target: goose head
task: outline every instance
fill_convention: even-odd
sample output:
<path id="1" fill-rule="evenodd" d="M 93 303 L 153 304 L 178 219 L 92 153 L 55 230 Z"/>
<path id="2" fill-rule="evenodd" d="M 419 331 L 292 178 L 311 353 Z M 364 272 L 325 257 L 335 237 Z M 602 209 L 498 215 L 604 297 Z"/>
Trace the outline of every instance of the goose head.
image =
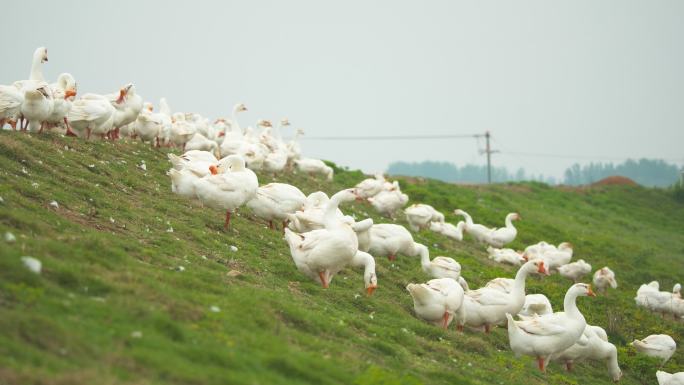
<path id="1" fill-rule="evenodd" d="M 261 119 L 257 121 L 257 127 L 262 127 L 271 128 L 272 126 L 272 124 L 269 120 Z"/>
<path id="2" fill-rule="evenodd" d="M 247 110 L 246 106 L 242 103 L 239 103 L 234 106 L 233 110 L 235 113 L 247 111 Z"/>
<path id="3" fill-rule="evenodd" d="M 44 63 L 48 61 L 47 48 L 43 47 L 40 47 L 35 50 L 34 55 L 34 60 L 37 60 L 41 62 L 39 63 Z"/>
<path id="4" fill-rule="evenodd" d="M 539 259 L 537 260 L 527 261 L 522 268 L 531 273 L 535 273 L 548 276 L 550 273 L 546 264 L 543 260 Z"/>
<path id="5" fill-rule="evenodd" d="M 130 94 L 134 94 L 134 86 L 132 83 L 128 83 L 119 90 L 119 96 L 116 101 L 116 103 L 120 104 L 124 102 L 126 97 Z"/>
<path id="6" fill-rule="evenodd" d="M 521 220 L 521 216 L 517 213 L 511 213 L 507 215 L 511 220 Z"/>
<path id="7" fill-rule="evenodd" d="M 153 104 L 149 102 L 145 102 L 143 106 L 143 109 L 149 112 L 152 112 L 154 109 Z"/>
<path id="8" fill-rule="evenodd" d="M 575 283 L 568 291 L 568 293 L 572 293 L 578 296 L 591 296 L 593 297 L 597 295 L 594 293 L 590 284 L 580 283 Z"/>
<path id="9" fill-rule="evenodd" d="M 282 118 L 280 121 L 280 125 L 283 127 L 289 126 L 290 124 L 289 120 L 287 119 L 289 118 Z"/>
<path id="10" fill-rule="evenodd" d="M 355 188 L 348 188 L 350 189 L 345 189 L 340 191 L 333 196 L 334 198 L 339 199 L 339 203 L 346 202 L 352 202 L 358 200 L 359 196 Z"/>
<path id="11" fill-rule="evenodd" d="M 375 273 L 370 273 L 369 277 L 365 285 L 367 293 L 370 297 L 377 288 L 378 286 L 377 281 L 377 277 Z"/>
<path id="12" fill-rule="evenodd" d="M 559 243 L 558 250 L 573 250 L 573 246 L 571 243 L 567 242 L 564 242 L 560 244 Z"/>

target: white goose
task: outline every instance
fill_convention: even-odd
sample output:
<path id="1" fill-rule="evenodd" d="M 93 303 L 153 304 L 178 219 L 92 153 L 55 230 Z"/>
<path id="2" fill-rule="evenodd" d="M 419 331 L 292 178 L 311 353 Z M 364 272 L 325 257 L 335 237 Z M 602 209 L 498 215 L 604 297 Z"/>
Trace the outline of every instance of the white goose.
<path id="1" fill-rule="evenodd" d="M 318 159 L 306 158 L 301 158 L 293 161 L 298 170 L 311 176 L 317 175 L 321 175 L 325 177 L 327 181 L 332 181 L 334 172 L 332 168 L 328 166 L 322 161 Z"/>
<path id="2" fill-rule="evenodd" d="M 382 191 L 385 180 L 384 176 L 380 173 L 376 174 L 374 178 L 368 178 L 358 183 L 355 187 L 357 189 L 359 196 L 365 199 L 372 197 L 376 195 Z"/>
<path id="3" fill-rule="evenodd" d="M 304 135 L 304 130 L 299 127 L 296 131 L 295 136 L 288 143 L 287 141 L 286 147 L 288 155 L 288 167 L 291 168 L 296 160 L 301 158 L 301 148 L 299 144 L 298 140 L 300 136 Z"/>
<path id="4" fill-rule="evenodd" d="M 517 230 L 514 226 L 512 222 L 514 220 L 520 220 L 521 218 L 519 214 L 515 213 L 509 213 L 505 219 L 505 227 L 495 229 L 490 232 L 485 239 L 486 242 L 492 246 L 499 248 L 503 247 L 504 245 L 513 241 L 517 235 Z"/>
<path id="5" fill-rule="evenodd" d="M 592 268 L 590 264 L 586 263 L 582 258 L 580 260 L 560 266 L 558 269 L 559 274 L 564 277 L 572 280 L 576 283 L 584 276 L 590 273 Z"/>
<path id="6" fill-rule="evenodd" d="M 171 144 L 180 147 L 184 152 L 186 143 L 194 136 L 196 132 L 195 127 L 186 121 L 185 114 L 181 112 L 177 112 L 172 115 L 172 120 L 169 139 Z"/>
<path id="7" fill-rule="evenodd" d="M 247 206 L 251 209 L 256 216 L 269 222 L 269 228 L 274 229 L 273 220 L 282 221 L 283 229 L 287 226 L 287 222 L 288 214 L 293 214 L 298 210 L 302 208 L 306 200 L 306 195 L 296 187 L 288 184 L 280 183 L 272 183 L 259 187 L 254 198 L 247 202 Z"/>
<path id="8" fill-rule="evenodd" d="M 399 224 L 374 224 L 370 229 L 370 241 L 369 252 L 376 257 L 386 256 L 390 260 L 395 260 L 398 254 L 413 256 L 415 254 L 414 241 L 410 232 L 404 227 Z"/>
<path id="9" fill-rule="evenodd" d="M 567 242 L 560 243 L 557 248 L 545 248 L 542 253 L 536 253 L 531 256 L 525 253 L 523 257 L 529 259 L 542 259 L 545 261 L 550 272 L 556 271 L 559 267 L 569 263 L 572 258 L 573 252 L 573 245 Z"/>
<path id="10" fill-rule="evenodd" d="M 518 321 L 514 320 L 510 313 L 505 314 L 508 320 L 508 331 L 510 347 L 516 355 L 529 355 L 537 358 L 539 368 L 543 373 L 551 355 L 564 350 L 576 343 L 581 337 L 586 326 L 586 322 L 584 317 L 577 307 L 576 298 L 580 296 L 594 296 L 591 286 L 583 283 L 577 283 L 570 287 L 566 293 L 564 300 L 564 311 L 545 315 L 528 318 Z"/>
<path id="11" fill-rule="evenodd" d="M 289 226 L 291 229 L 301 233 L 324 228 L 324 218 L 326 206 L 330 198 L 323 191 L 319 191 L 310 194 L 307 196 L 302 209 L 297 211 L 293 214 L 287 216 L 287 219 L 290 221 Z M 338 209 L 336 211 L 336 215 L 340 218 L 344 217 L 343 213 Z"/>
<path id="12" fill-rule="evenodd" d="M 48 61 L 47 49 L 44 47 L 39 47 L 33 52 L 32 61 L 29 79 L 17 81 L 13 83 L 14 86 L 22 91 L 22 92 L 28 89 L 37 89 L 38 87 L 47 85 L 44 78 L 42 70 L 42 64 Z"/>
<path id="13" fill-rule="evenodd" d="M 237 103 L 233 108 L 230 124 L 226 124 L 223 136 L 224 137 L 220 147 L 221 156 L 225 157 L 232 154 L 237 154 L 244 140 L 244 134 L 240 127 L 236 116 L 241 112 L 247 111 L 246 106 L 242 103 Z"/>
<path id="14" fill-rule="evenodd" d="M 244 159 L 237 155 L 232 155 L 226 158 L 226 163 L 219 166 L 211 166 L 211 175 L 206 176 L 195 181 L 194 184 L 198 199 L 205 205 L 212 208 L 226 210 L 226 217 L 224 228 L 230 226 L 231 215 L 234 210 L 254 197 L 258 188 L 258 180 L 256 175 L 250 170 L 245 167 Z"/>
<path id="15" fill-rule="evenodd" d="M 460 277 L 461 271 L 461 265 L 452 258 L 448 257 L 438 256 L 431 260 L 430 259 L 428 247 L 418 243 L 414 243 L 414 253 L 418 254 L 421 259 L 421 266 L 424 272 L 434 278 L 451 278 L 457 281 Z"/>
<path id="16" fill-rule="evenodd" d="M 364 283 L 366 291 L 368 295 L 372 295 L 378 286 L 376 273 L 375 268 L 375 261 L 373 257 L 369 254 L 358 249 L 351 262 L 352 267 L 360 267 L 364 268 Z"/>
<path id="17" fill-rule="evenodd" d="M 133 137 L 139 137 L 143 143 L 148 142 L 159 147 L 162 134 L 163 118 L 160 114 L 154 113 L 152 104 L 146 102 L 133 125 Z"/>
<path id="18" fill-rule="evenodd" d="M 416 232 L 429 227 L 431 222 L 444 222 L 444 215 L 440 213 L 431 206 L 426 204 L 413 204 L 404 210 L 407 221 L 412 231 Z"/>
<path id="19" fill-rule="evenodd" d="M 431 222 L 429 227 L 430 231 L 446 236 L 448 238 L 458 241 L 462 241 L 463 237 L 463 231 L 465 227 L 465 222 L 459 221 L 455 227 L 453 224 L 446 222 Z"/>
<path id="20" fill-rule="evenodd" d="M 24 93 L 14 86 L 10 86 L 0 85 L 0 130 L 7 121 L 11 124 L 13 129 L 16 129 L 16 122 L 21 112 L 21 106 L 24 101 Z"/>
<path id="21" fill-rule="evenodd" d="M 611 269 L 607 267 L 603 267 L 595 272 L 593 276 L 593 284 L 597 289 L 598 292 L 603 293 L 607 292 L 608 287 L 615 289 L 619 286 L 615 278 L 615 273 Z"/>
<path id="22" fill-rule="evenodd" d="M 642 284 L 638 290 L 635 299 L 636 305 L 642 307 L 649 308 L 650 303 L 650 299 L 652 295 L 659 292 L 659 284 L 657 281 L 653 281 L 648 284 Z"/>
<path id="23" fill-rule="evenodd" d="M 393 218 L 396 211 L 400 209 L 409 201 L 409 197 L 405 194 L 401 193 L 398 182 L 394 180 L 393 184 L 385 183 L 385 189 L 376 195 L 366 199 L 380 214 Z M 387 184 L 389 184 L 390 188 L 387 188 Z"/>
<path id="24" fill-rule="evenodd" d="M 193 150 L 197 150 L 206 151 L 213 153 L 216 157 L 220 157 L 219 145 L 214 141 L 209 139 L 202 134 L 198 132 L 185 144 L 185 151 Z"/>
<path id="25" fill-rule="evenodd" d="M 662 334 L 651 335 L 641 340 L 634 340 L 631 344 L 637 351 L 652 357 L 660 358 L 663 365 L 669 360 L 676 350 L 676 343 L 673 338 L 668 335 Z"/>
<path id="26" fill-rule="evenodd" d="M 324 218 L 325 228 L 299 234 L 292 231 L 288 228 L 285 229 L 285 238 L 289 246 L 293 260 L 298 270 L 312 279 L 321 283 L 324 288 L 328 287 L 334 275 L 347 265 L 351 263 L 358 250 L 358 240 L 350 225 L 343 221 L 337 214 L 338 206 L 344 202 L 350 202 L 358 198 L 352 188 L 338 192 L 332 196 L 326 206 Z"/>
<path id="27" fill-rule="evenodd" d="M 143 100 L 141 96 L 136 94 L 135 87 L 132 83 L 129 83 L 120 89 L 118 97 L 114 98 L 110 98 L 110 102 L 114 108 L 113 127 L 112 139 L 118 139 L 120 128 L 133 122 L 136 120 L 143 107 Z"/>
<path id="28" fill-rule="evenodd" d="M 529 294 L 525 296 L 525 301 L 523 306 L 521 310 L 518 314 L 521 316 L 529 316 L 550 314 L 553 313 L 552 305 L 549 300 L 545 295 L 541 294 Z"/>
<path id="29" fill-rule="evenodd" d="M 24 100 L 21 106 L 21 115 L 29 122 L 28 127 L 31 132 L 35 132 L 42 131 L 46 121 L 49 118 L 53 108 L 53 103 L 52 94 L 47 85 L 42 85 L 35 89 L 25 89 L 24 94 Z"/>
<path id="30" fill-rule="evenodd" d="M 508 248 L 500 249 L 489 246 L 487 250 L 489 258 L 499 263 L 504 263 L 514 265 L 519 265 L 526 261 L 521 254 L 512 249 Z"/>
<path id="31" fill-rule="evenodd" d="M 282 171 L 286 167 L 288 158 L 288 151 L 286 147 L 281 141 L 280 128 L 291 125 L 287 119 L 282 119 L 274 131 L 274 135 L 262 135 L 262 143 L 268 147 L 269 151 L 265 158 L 263 166 L 264 170 L 274 173 L 274 174 Z"/>
<path id="32" fill-rule="evenodd" d="M 466 310 L 465 324 L 473 328 L 484 327 L 485 332 L 488 333 L 491 326 L 505 323 L 507 313 L 518 314 L 522 308 L 525 300 L 525 283 L 527 276 L 531 273 L 548 274 L 543 261 L 529 261 L 522 265 L 517 272 L 510 292 L 506 292 L 489 287 L 484 287 L 477 290 L 471 290 L 466 292 L 464 301 Z"/>
<path id="33" fill-rule="evenodd" d="M 662 371 L 657 371 L 656 376 L 658 381 L 658 385 L 684 385 L 684 372 L 680 372 L 672 374 Z"/>
<path id="34" fill-rule="evenodd" d="M 474 223 L 471 216 L 466 212 L 460 209 L 456 209 L 454 212 L 455 215 L 460 215 L 464 217 L 466 224 L 464 229 L 466 233 L 467 233 L 481 243 L 486 243 L 488 235 L 494 230 L 483 225 Z"/>
<path id="35" fill-rule="evenodd" d="M 225 158 L 220 161 L 215 158 L 212 153 L 207 151 L 195 150 L 190 150 L 179 156 L 172 153 L 167 154 L 168 159 L 172 164 L 172 168 L 167 173 L 170 177 L 172 181 L 172 192 L 190 199 L 196 199 L 195 181 L 200 178 L 204 177 L 211 174 L 210 168 L 215 165 L 218 167 L 229 162 L 228 158 Z"/>
<path id="36" fill-rule="evenodd" d="M 76 136 L 70 129 L 67 117 L 74 99 L 77 93 L 77 87 L 76 82 L 72 75 L 68 73 L 63 73 L 59 75 L 57 82 L 50 85 L 53 95 L 53 108 L 51 114 L 46 120 L 49 127 L 60 127 L 64 126 L 62 132 L 69 136 Z"/>
<path id="37" fill-rule="evenodd" d="M 441 326 L 446 330 L 449 324 L 456 318 L 456 323 L 459 329 L 462 330 L 462 321 L 465 316 L 464 299 L 464 293 L 463 289 L 457 282 L 450 278 L 443 278 L 441 279 L 433 279 L 424 284 L 416 284 L 410 283 L 406 287 L 413 299 L 415 312 L 418 317 L 437 326 Z"/>
<path id="38" fill-rule="evenodd" d="M 72 129 L 77 136 L 89 140 L 92 134 L 100 135 L 102 137 L 111 130 L 113 123 L 114 108 L 107 97 L 94 94 L 87 94 L 73 102 L 68 114 L 67 118 Z"/>
<path id="39" fill-rule="evenodd" d="M 577 342 L 570 347 L 562 351 L 552 354 L 550 359 L 565 365 L 567 370 L 571 372 L 574 362 L 584 360 L 605 361 L 610 378 L 616 382 L 620 380 L 622 376 L 622 372 L 619 367 L 617 357 L 617 348 L 608 341 L 607 334 L 603 328 L 587 324 L 584 330 L 583 335 Z"/>
<path id="40" fill-rule="evenodd" d="M 357 222 L 355 220 L 352 226 L 353 229 L 357 235 L 358 241 L 359 246 L 358 247 L 360 251 L 368 252 L 370 248 L 371 239 L 370 234 L 370 230 L 373 226 L 374 222 L 372 218 L 368 218 Z"/>

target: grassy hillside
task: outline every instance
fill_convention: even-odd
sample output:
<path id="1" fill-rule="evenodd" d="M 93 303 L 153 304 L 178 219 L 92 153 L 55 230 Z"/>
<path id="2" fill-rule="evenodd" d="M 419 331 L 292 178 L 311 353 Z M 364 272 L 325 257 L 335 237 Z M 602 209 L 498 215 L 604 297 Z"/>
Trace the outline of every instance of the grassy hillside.
<path id="1" fill-rule="evenodd" d="M 17 242 L 0 241 L 0 384 L 468 384 L 610 384 L 603 364 L 583 363 L 569 374 L 553 363 L 546 374 L 538 373 L 532 358 L 515 358 L 510 351 L 505 330 L 498 328 L 490 335 L 442 330 L 415 319 L 406 283 L 427 281 L 417 260 L 400 256 L 394 263 L 378 258 L 379 288 L 371 298 L 364 294 L 362 272 L 349 270 L 337 277 L 327 291 L 297 272 L 280 233 L 271 231 L 243 210 L 230 231 L 222 231 L 223 213 L 204 209 L 171 193 L 165 153 L 137 143 L 87 143 L 69 138 L 0 132 L 0 233 L 13 232 Z M 634 338 L 664 331 L 682 342 L 684 325 L 662 320 L 635 307 L 633 298 L 638 285 L 657 278 L 665 290 L 684 277 L 684 206 L 660 190 L 615 186 L 587 189 L 558 189 L 539 184 L 520 184 L 466 187 L 437 182 L 400 179 L 403 190 L 415 201 L 432 204 L 454 222 L 453 208 L 466 208 L 479 222 L 498 225 L 509 210 L 522 214 L 516 248 L 541 240 L 556 243 L 567 240 L 575 244 L 575 258 L 584 258 L 596 268 L 608 265 L 616 271 L 620 287 L 603 297 L 579 299 L 579 305 L 590 323 L 603 326 L 619 349 L 624 384 L 655 384 L 656 362 L 637 355 L 626 344 Z M 473 288 L 496 276 L 512 277 L 515 270 L 489 262 L 483 249 L 470 239 L 456 243 L 426 231 L 414 237 L 429 246 L 432 254 L 456 257 Z M 278 179 L 296 184 L 306 193 L 321 189 L 331 194 L 364 178 L 360 172 L 338 170 L 333 183 L 325 183 L 303 176 L 288 175 Z M 557 309 L 570 282 L 556 275 L 528 280 L 528 292 L 545 292 Z M 22 266 L 20 256 L 33 256 L 43 261 L 43 274 L 35 275 Z M 368 205 L 356 204 L 342 208 L 345 212 L 382 221 Z M 684 350 L 680 349 L 664 369 L 672 372 L 684 368 Z M 261 175 L 262 184 L 272 179 Z"/>

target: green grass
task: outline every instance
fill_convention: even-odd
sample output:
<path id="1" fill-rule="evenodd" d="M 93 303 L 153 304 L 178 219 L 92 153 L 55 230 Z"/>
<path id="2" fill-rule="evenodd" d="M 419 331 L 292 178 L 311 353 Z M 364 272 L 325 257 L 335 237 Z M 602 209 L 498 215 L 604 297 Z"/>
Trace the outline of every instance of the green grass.
<path id="1" fill-rule="evenodd" d="M 405 284 L 427 280 L 416 259 L 401 257 L 393 263 L 378 258 L 379 288 L 371 298 L 364 296 L 362 270 L 345 270 L 326 291 L 296 271 L 283 238 L 243 210 L 228 233 L 222 230 L 222 213 L 202 208 L 171 193 L 166 171 L 169 167 L 165 153 L 137 143 L 86 142 L 50 135 L 34 136 L 0 131 L 0 234 L 10 230 L 18 239 L 15 243 L 0 242 L 0 384 L 379 384 L 611 384 L 602 363 L 582 363 L 570 374 L 553 363 L 546 375 L 537 372 L 532 358 L 516 358 L 510 351 L 505 330 L 498 328 L 490 335 L 441 330 L 415 318 Z M 522 214 L 516 248 L 544 239 L 550 242 L 571 241 L 575 246 L 575 258 L 583 258 L 597 268 L 607 265 L 615 270 L 621 287 L 604 297 L 578 300 L 588 322 L 605 327 L 618 349 L 625 384 L 654 384 L 657 364 L 635 353 L 627 342 L 654 333 L 668 333 L 681 342 L 684 326 L 635 308 L 633 298 L 640 283 L 656 279 L 668 290 L 684 273 L 684 206 L 665 190 L 615 186 L 585 189 L 554 188 L 538 183 L 468 186 L 400 178 L 400 183 L 413 202 L 430 203 L 454 221 L 453 208 L 464 208 L 479 222 L 497 226 L 509 210 Z M 425 231 L 414 237 L 429 246 L 432 254 L 457 258 L 472 288 L 498 276 L 512 277 L 515 270 L 489 262 L 483 249 L 470 239 L 457 243 Z M 336 168 L 335 181 L 328 183 L 293 174 L 277 179 L 298 185 L 306 194 L 321 189 L 330 194 L 365 178 L 360 172 Z M 529 281 L 528 292 L 544 292 L 558 310 L 570 282 L 556 275 Z M 43 273 L 35 276 L 21 265 L 20 256 L 33 256 L 43 261 Z M 356 204 L 342 208 L 345 212 L 382 221 L 368 205 Z M 684 367 L 684 354 L 680 349 L 663 369 L 674 372 Z M 233 269 L 243 273 L 235 278 L 226 274 Z M 57 210 L 48 204 L 54 200 L 60 204 Z M 273 180 L 261 175 L 262 184 Z M 146 172 L 138 167 L 145 160 Z"/>

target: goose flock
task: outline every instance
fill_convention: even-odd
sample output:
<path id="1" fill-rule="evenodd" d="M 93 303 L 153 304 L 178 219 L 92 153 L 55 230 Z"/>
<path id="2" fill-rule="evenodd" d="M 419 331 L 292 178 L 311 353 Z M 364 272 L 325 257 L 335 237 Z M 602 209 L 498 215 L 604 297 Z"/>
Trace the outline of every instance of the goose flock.
<path id="1" fill-rule="evenodd" d="M 298 172 L 327 181 L 333 180 L 334 170 L 319 159 L 304 158 L 298 143 L 302 130 L 296 130 L 293 139 L 285 142 L 280 131 L 290 126 L 289 119 L 281 119 L 275 127 L 269 120 L 258 120 L 255 128 L 241 129 L 237 116 L 248 108 L 242 103 L 234 104 L 231 117 L 212 121 L 195 113 L 173 112 L 164 98 L 160 99 L 158 112 L 137 93 L 133 84 L 128 83 L 112 94 L 86 94 L 78 98 L 75 77 L 65 72 L 51 85 L 42 76 L 42 65 L 48 61 L 47 49 L 40 47 L 34 52 L 29 78 L 0 88 L 0 128 L 36 132 L 52 131 L 89 140 L 137 139 L 156 147 L 178 147 L 183 155 L 167 154 L 171 167 L 168 172 L 173 193 L 225 214 L 224 228 L 229 230 L 236 210 L 244 207 L 275 231 L 281 231 L 297 270 L 324 288 L 329 287 L 337 273 L 346 268 L 363 268 L 364 289 L 370 296 L 377 289 L 376 258 L 387 257 L 391 262 L 400 256 L 418 258 L 421 269 L 430 280 L 423 283 L 410 283 L 405 287 L 413 301 L 415 316 L 446 330 L 453 321 L 459 331 L 465 330 L 490 332 L 493 327 L 505 326 L 513 353 L 534 357 L 543 372 L 551 360 L 563 364 L 569 371 L 575 362 L 586 360 L 605 362 L 609 377 L 617 381 L 623 376 L 618 364 L 616 346 L 610 343 L 603 327 L 588 324 L 577 306 L 578 297 L 593 296 L 618 287 L 614 272 L 608 267 L 602 267 L 593 274 L 592 285 L 580 282 L 592 272 L 592 266 L 582 259 L 572 262 L 574 246 L 567 241 L 556 245 L 542 241 L 518 251 L 505 247 L 517 238 L 514 222 L 522 219 L 518 213 L 509 213 L 499 228 L 475 223 L 471 215 L 459 208 L 452 212 L 464 219 L 456 224 L 448 223 L 444 214 L 429 205 L 420 203 L 404 208 L 409 200 L 397 181 L 388 181 L 381 173 L 329 196 L 320 190 L 306 196 L 298 187 L 283 183 L 260 185 L 255 170 L 271 173 Z M 516 276 L 497 278 L 476 289 L 471 289 L 463 275 L 468 275 L 459 262 L 448 256 L 431 257 L 428 247 L 415 241 L 411 233 L 430 231 L 455 241 L 463 241 L 466 235 L 484 246 L 491 261 L 517 267 Z M 667 318 L 683 321 L 684 305 L 678 283 L 671 292 L 661 292 L 657 281 L 639 287 L 635 303 Z M 573 281 L 564 298 L 562 311 L 554 312 L 550 300 L 542 294 L 526 294 L 526 280 L 530 275 L 547 276 L 555 273 Z M 676 342 L 669 336 L 659 333 L 631 343 L 638 352 L 667 361 L 676 350 Z M 397 223 L 376 223 L 370 218 L 359 220 L 344 214 L 343 207 L 358 201 L 367 203 L 391 222 L 403 210 L 409 229 Z M 659 384 L 684 384 L 684 373 L 672 374 L 657 372 Z"/>

